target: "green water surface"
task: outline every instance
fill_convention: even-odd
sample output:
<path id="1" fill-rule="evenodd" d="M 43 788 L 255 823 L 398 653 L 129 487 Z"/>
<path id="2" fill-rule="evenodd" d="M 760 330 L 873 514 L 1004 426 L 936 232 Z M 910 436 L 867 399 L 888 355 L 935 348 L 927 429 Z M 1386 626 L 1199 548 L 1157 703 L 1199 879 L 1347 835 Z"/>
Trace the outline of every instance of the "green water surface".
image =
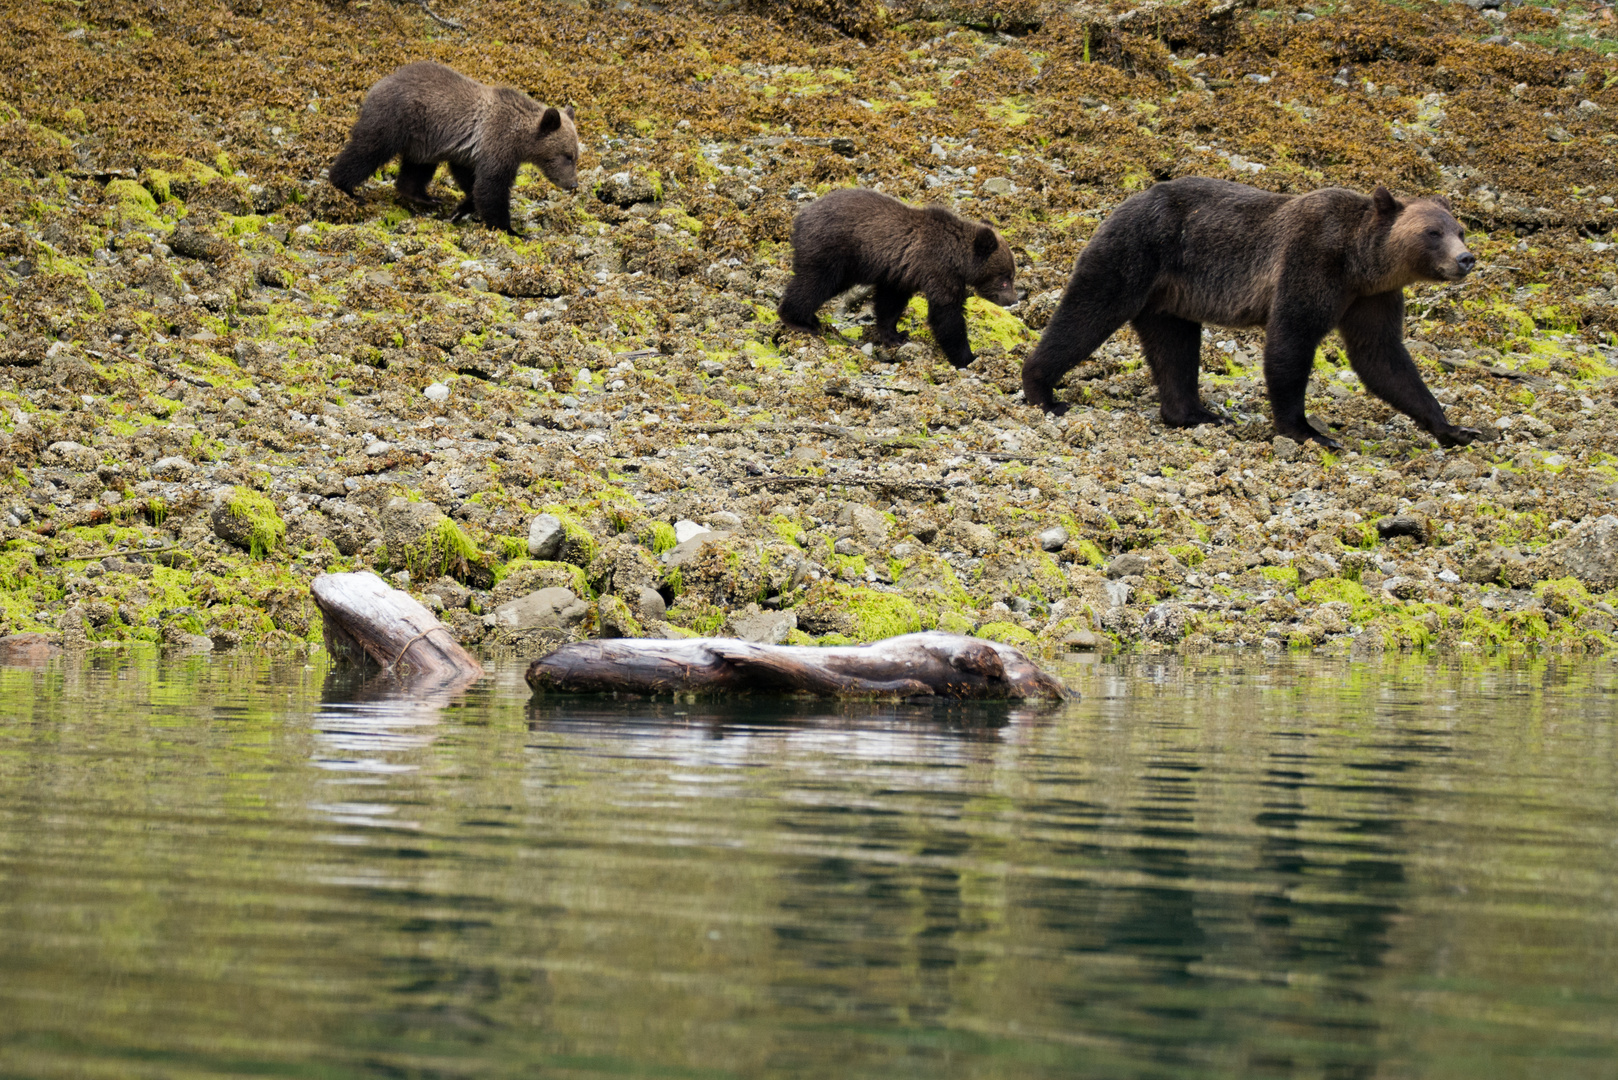
<path id="1" fill-rule="evenodd" d="M 1280 658 L 1122 659 L 1063 670 L 1083 699 L 1055 710 L 727 702 L 686 704 L 570 699 L 531 704 L 515 664 L 454 699 L 330 673 L 319 658 L 103 656 L 0 669 L 0 1077 L 541 1077 L 1618 1078 L 1618 665 L 1554 660 L 1472 667 Z"/>

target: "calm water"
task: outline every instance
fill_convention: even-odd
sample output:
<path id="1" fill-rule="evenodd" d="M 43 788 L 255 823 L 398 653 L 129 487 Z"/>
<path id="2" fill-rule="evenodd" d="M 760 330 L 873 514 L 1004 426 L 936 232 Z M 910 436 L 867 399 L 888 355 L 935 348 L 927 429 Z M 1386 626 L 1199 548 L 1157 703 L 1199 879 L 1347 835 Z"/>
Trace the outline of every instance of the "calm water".
<path id="1" fill-rule="evenodd" d="M 1103 663 L 1063 671 L 1084 700 L 1056 711 L 565 702 L 531 706 L 515 664 L 456 701 L 402 700 L 297 659 L 112 657 L 0 671 L 0 1075 L 7 1077 L 1461 1077 L 1618 1078 L 1618 664 L 1548 661 L 1482 668 L 1234 658 Z"/>

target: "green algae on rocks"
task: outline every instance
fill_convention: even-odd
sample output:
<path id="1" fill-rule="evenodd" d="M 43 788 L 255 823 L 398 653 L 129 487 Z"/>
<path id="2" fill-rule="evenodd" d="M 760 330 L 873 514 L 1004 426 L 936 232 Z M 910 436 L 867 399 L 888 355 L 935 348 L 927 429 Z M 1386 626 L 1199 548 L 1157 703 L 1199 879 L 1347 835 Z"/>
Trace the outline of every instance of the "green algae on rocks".
<path id="1" fill-rule="evenodd" d="M 486 621 L 496 606 L 543 588 L 567 589 L 586 613 L 556 635 L 717 633 L 793 617 L 789 641 L 852 641 L 933 626 L 1054 651 L 1100 647 L 1611 652 L 1618 619 L 1611 510 L 1618 487 L 1618 281 L 1610 114 L 1618 105 L 1612 30 L 1585 12 L 1513 8 L 1502 23 L 1461 3 L 1266 6 L 873 8 L 862 14 L 784 3 L 717 15 L 696 5 L 592 12 L 588 21 L 464 1 L 443 10 L 469 29 L 452 35 L 413 10 L 290 2 L 269 15 L 222 8 L 19 9 L 0 70 L 0 632 L 49 631 L 76 645 L 302 643 L 320 636 L 306 587 L 318 572 L 371 567 L 429 598 L 469 646 L 529 647 Z M 1123 333 L 1068 378 L 1073 413 L 1053 422 L 1019 403 L 1019 372 L 1087 237 L 1122 198 L 1157 179 L 1218 175 L 1289 193 L 1331 184 L 1449 197 L 1481 265 L 1465 284 L 1411 289 L 1407 332 L 1422 373 L 1456 422 L 1491 430 L 1494 442 L 1446 454 L 1361 388 L 1330 341 L 1318 360 L 1307 404 L 1346 446 L 1337 456 L 1271 439 L 1258 333 L 1208 329 L 1204 379 L 1232 426 L 1164 431 L 1136 345 Z M 471 75 L 579 106 L 581 189 L 570 197 L 522 176 L 513 194 L 522 242 L 399 204 L 380 182 L 356 206 L 321 182 L 367 87 L 403 55 L 429 54 Z M 910 346 L 864 351 L 871 315 L 857 294 L 824 309 L 839 334 L 820 341 L 777 336 L 772 314 L 789 271 L 792 212 L 829 188 L 857 184 L 991 221 L 1013 247 L 1026 300 L 1011 310 L 968 301 L 976 364 L 956 373 L 929 343 L 919 303 Z M 530 522 L 548 512 L 563 524 L 555 560 L 526 556 Z M 719 537 L 679 554 L 681 521 Z"/>

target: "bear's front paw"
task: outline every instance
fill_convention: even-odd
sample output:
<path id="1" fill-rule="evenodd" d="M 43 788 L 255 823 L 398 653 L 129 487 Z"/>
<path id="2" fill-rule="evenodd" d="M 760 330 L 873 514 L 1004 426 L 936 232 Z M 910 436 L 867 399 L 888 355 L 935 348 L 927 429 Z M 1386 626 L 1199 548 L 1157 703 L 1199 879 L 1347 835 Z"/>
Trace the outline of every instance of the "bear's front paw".
<path id="1" fill-rule="evenodd" d="M 1167 426 L 1187 428 L 1200 426 L 1206 424 L 1226 425 L 1234 423 L 1229 418 L 1215 413 L 1205 408 L 1199 407 L 1182 414 L 1173 417 L 1166 415 L 1162 418 Z"/>
<path id="2" fill-rule="evenodd" d="M 1052 416 L 1061 416 L 1069 412 L 1070 406 L 1057 400 L 1054 396 L 1044 395 L 1030 397 L 1025 395 L 1026 403 L 1027 404 Z"/>
<path id="3" fill-rule="evenodd" d="M 1467 445 L 1480 440 L 1487 441 L 1483 432 L 1478 429 L 1459 427 L 1454 427 L 1434 434 L 1441 446 L 1448 447 Z"/>
<path id="4" fill-rule="evenodd" d="M 908 343 L 911 339 L 910 334 L 899 331 L 884 331 L 879 329 L 876 333 L 877 343 L 886 347 L 896 348 Z"/>

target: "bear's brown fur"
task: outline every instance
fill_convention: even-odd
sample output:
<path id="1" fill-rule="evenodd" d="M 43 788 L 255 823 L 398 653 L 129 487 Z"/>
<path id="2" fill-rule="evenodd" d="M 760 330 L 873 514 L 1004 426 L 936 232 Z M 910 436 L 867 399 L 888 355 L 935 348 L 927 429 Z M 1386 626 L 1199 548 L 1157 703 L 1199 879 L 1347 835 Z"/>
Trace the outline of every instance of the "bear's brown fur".
<path id="1" fill-rule="evenodd" d="M 989 224 L 966 221 L 940 205 L 917 209 L 884 194 L 866 189 L 840 189 L 828 193 L 799 212 L 792 225 L 793 273 L 778 308 L 784 325 L 813 332 L 821 331 L 816 312 L 826 301 L 857 284 L 875 285 L 873 304 L 878 338 L 885 344 L 901 344 L 909 339 L 896 326 L 912 295 L 920 292 L 928 303 L 928 322 L 936 342 L 955 367 L 965 367 L 974 360 L 966 332 L 964 305 L 969 291 L 1003 307 L 1016 302 L 1014 258 L 1007 244 Z"/>
<path id="2" fill-rule="evenodd" d="M 1202 326 L 1265 327 L 1264 370 L 1277 433 L 1337 445 L 1312 427 L 1305 413 L 1305 394 L 1318 343 L 1335 327 L 1342 336 L 1351 365 L 1369 390 L 1408 416 L 1446 446 L 1472 442 L 1480 432 L 1452 425 L 1427 387 L 1403 343 L 1403 287 L 1419 280 L 1460 281 L 1476 262 L 1464 244 L 1462 228 L 1442 198 L 1400 202 L 1381 186 L 1369 197 L 1337 187 L 1289 197 L 1221 180 L 1182 177 L 1128 198 L 1107 218 L 1081 254 L 1063 297 L 1022 373 L 1027 402 L 1052 413 L 1064 412 L 1052 393 L 1066 372 L 1081 362 L 1125 322 L 1133 325 L 1159 390 L 1162 419 L 1174 427 L 1222 420 L 1202 406 L 1197 387 Z"/>
<path id="3" fill-rule="evenodd" d="M 454 213 L 456 219 L 475 212 L 487 227 L 511 231 L 510 191 L 522 163 L 535 163 L 551 182 L 563 190 L 576 189 L 579 146 L 572 108 L 544 107 L 513 87 L 485 85 L 429 60 L 403 66 L 370 87 L 348 141 L 329 170 L 329 181 L 356 200 L 358 187 L 390 159 L 401 158 L 396 186 L 399 196 L 415 204 L 436 205 L 426 192 L 440 162 L 447 162 L 464 197 Z"/>

